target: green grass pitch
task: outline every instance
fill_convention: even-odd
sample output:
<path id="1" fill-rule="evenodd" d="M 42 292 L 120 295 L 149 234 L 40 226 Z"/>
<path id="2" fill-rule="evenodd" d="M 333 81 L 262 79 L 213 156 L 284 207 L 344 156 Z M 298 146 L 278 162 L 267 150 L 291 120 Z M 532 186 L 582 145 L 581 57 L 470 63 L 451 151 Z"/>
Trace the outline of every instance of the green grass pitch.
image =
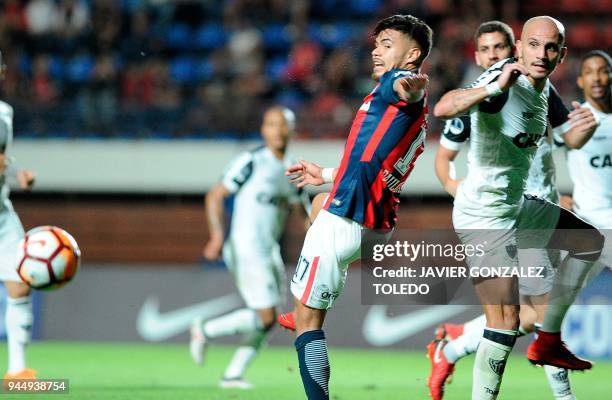
<path id="1" fill-rule="evenodd" d="M 295 351 L 291 348 L 265 348 L 246 376 L 256 387 L 252 391 L 222 390 L 217 388 L 217 383 L 234 349 L 230 347 L 211 347 L 204 367 L 198 367 L 191 362 L 186 345 L 168 345 L 48 342 L 36 342 L 28 349 L 28 364 L 38 370 L 41 378 L 66 378 L 70 380 L 70 391 L 68 395 L 1 395 L 2 398 L 27 399 L 125 399 L 138 400 L 142 399 L 253 400 L 292 400 L 305 398 L 300 380 Z M 330 353 L 332 368 L 331 393 L 334 400 L 362 400 L 427 399 L 426 381 L 429 365 L 424 353 L 381 350 L 355 350 L 331 348 Z M 542 370 L 529 365 L 525 358 L 517 354 L 512 357 L 507 367 L 499 399 L 535 400 L 552 399 Z M 608 399 L 612 390 L 612 362 L 599 361 L 592 372 L 572 374 L 572 381 L 578 398 L 591 400 Z M 470 399 L 472 356 L 459 363 L 453 382 L 448 388 L 445 400 Z M 0 353 L 2 361 L 6 356 L 6 345 Z"/>

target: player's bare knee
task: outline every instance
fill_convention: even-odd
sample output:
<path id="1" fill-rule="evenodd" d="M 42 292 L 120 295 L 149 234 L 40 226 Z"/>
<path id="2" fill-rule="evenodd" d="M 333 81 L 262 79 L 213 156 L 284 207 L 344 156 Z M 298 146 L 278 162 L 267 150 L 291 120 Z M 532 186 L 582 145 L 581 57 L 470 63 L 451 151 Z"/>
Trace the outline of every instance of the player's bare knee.
<path id="1" fill-rule="evenodd" d="M 569 253 L 570 256 L 577 259 L 589 262 L 593 262 L 597 261 L 600 257 L 605 243 L 605 237 L 596 229 L 592 229 L 587 236 L 582 245 L 579 249 L 570 250 Z"/>
<path id="2" fill-rule="evenodd" d="M 5 286 L 9 297 L 14 298 L 19 298 L 29 296 L 31 290 L 29 286 L 24 283 L 20 282 L 5 282 Z"/>
<path id="3" fill-rule="evenodd" d="M 275 324 L 276 318 L 276 310 L 273 308 L 268 308 L 270 309 L 266 309 L 258 310 L 258 316 L 259 316 L 262 327 L 263 330 L 267 331 L 273 328 Z"/>

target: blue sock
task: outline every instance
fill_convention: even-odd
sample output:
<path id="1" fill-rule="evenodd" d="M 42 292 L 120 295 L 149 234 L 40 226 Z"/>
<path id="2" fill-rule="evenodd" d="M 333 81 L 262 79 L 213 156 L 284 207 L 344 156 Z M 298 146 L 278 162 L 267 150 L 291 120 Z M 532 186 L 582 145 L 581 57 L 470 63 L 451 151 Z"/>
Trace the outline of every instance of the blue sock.
<path id="1" fill-rule="evenodd" d="M 327 348 L 324 332 L 320 330 L 311 331 L 305 332 L 298 337 L 295 342 L 295 346 L 298 353 L 299 366 L 304 388 L 309 400 L 329 400 L 329 395 L 328 384 L 330 376 L 330 367 L 328 359 Z"/>

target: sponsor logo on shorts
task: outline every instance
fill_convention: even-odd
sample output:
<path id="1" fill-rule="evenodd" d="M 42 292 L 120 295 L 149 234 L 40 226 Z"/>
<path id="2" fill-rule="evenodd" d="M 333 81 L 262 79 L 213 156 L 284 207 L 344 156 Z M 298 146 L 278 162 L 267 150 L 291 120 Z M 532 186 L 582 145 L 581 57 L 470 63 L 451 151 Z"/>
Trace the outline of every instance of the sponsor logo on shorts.
<path id="1" fill-rule="evenodd" d="M 331 290 L 331 288 L 325 284 L 319 284 L 315 286 L 312 297 L 320 300 L 331 301 L 335 300 L 338 296 L 338 292 L 336 291 Z"/>

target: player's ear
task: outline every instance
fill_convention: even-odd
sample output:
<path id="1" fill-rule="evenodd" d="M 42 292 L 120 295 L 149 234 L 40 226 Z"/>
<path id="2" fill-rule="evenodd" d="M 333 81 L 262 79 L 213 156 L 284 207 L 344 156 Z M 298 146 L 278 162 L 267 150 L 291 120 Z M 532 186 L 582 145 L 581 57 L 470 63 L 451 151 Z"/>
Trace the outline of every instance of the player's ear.
<path id="1" fill-rule="evenodd" d="M 560 51 L 559 64 L 563 62 L 564 62 L 564 60 L 567 55 L 568 51 L 567 47 L 563 46 Z"/>
<path id="2" fill-rule="evenodd" d="M 474 54 L 475 63 L 480 67 L 485 68 L 481 65 L 478 55 L 478 51 L 475 51 Z"/>
<path id="3" fill-rule="evenodd" d="M 577 78 L 577 81 L 576 81 L 579 88 L 582 89 L 584 88 L 584 82 L 582 76 L 582 71 L 580 71 L 580 73 Z"/>
<path id="4" fill-rule="evenodd" d="M 415 47 L 410 48 L 407 52 L 404 58 L 404 66 L 406 66 L 410 64 L 414 65 L 418 65 L 418 61 L 420 58 L 422 53 L 421 49 L 415 46 Z"/>
<path id="5" fill-rule="evenodd" d="M 517 41 L 516 39 L 515 50 L 515 57 L 520 60 L 522 59 L 522 42 L 519 38 Z"/>

